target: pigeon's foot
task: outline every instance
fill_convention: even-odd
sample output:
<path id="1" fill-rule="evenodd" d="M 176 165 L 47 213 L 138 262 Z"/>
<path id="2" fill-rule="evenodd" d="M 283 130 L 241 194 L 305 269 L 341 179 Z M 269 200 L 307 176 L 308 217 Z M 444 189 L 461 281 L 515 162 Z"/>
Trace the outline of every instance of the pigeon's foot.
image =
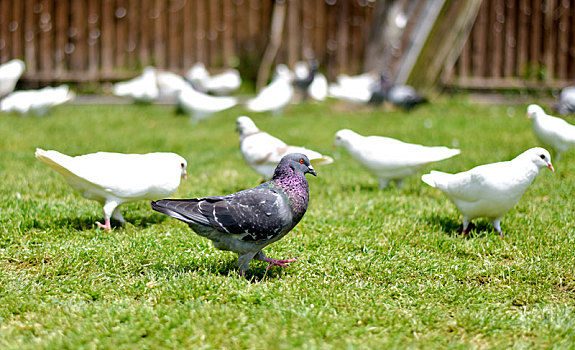
<path id="1" fill-rule="evenodd" d="M 497 232 L 499 233 L 500 238 L 504 238 L 504 235 L 502 231 Z"/>
<path id="2" fill-rule="evenodd" d="M 285 267 L 289 267 L 290 266 L 289 263 L 294 262 L 298 259 L 297 257 L 292 259 L 279 260 L 275 259 L 267 258 L 267 257 L 263 259 L 260 261 L 268 262 L 270 263 L 266 269 L 266 271 L 270 269 L 273 266 Z"/>
<path id="3" fill-rule="evenodd" d="M 100 222 L 96 222 L 97 226 L 105 230 L 111 231 L 111 226 L 110 221 L 111 220 L 107 219 L 105 220 L 105 224 L 101 224 Z"/>

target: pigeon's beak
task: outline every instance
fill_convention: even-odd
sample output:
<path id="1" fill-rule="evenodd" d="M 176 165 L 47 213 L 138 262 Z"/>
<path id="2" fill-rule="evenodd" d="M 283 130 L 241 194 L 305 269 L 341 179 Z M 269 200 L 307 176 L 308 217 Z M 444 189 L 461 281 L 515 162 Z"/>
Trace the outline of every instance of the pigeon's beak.
<path id="1" fill-rule="evenodd" d="M 548 168 L 553 172 L 554 172 L 554 168 L 552 164 L 550 163 L 548 163 Z"/>
<path id="2" fill-rule="evenodd" d="M 315 176 L 317 176 L 317 174 L 315 170 L 312 165 L 310 165 L 308 166 L 309 172 L 310 173 Z"/>
<path id="3" fill-rule="evenodd" d="M 187 173 L 185 170 L 182 175 L 182 178 L 185 180 L 187 180 Z"/>

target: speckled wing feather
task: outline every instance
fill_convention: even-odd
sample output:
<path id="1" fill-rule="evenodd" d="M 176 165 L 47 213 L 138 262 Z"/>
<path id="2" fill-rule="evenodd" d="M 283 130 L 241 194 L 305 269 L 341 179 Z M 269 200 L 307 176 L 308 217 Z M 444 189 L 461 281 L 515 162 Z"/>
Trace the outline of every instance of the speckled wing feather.
<path id="1" fill-rule="evenodd" d="M 201 225 L 211 227 L 222 233 L 244 235 L 241 239 L 245 241 L 254 241 L 267 240 L 280 233 L 292 227 L 292 214 L 287 199 L 280 193 L 269 188 L 260 186 L 256 188 L 242 191 L 231 195 L 210 197 L 194 199 L 184 199 L 176 200 L 168 199 L 152 202 L 153 209 L 190 224 Z"/>

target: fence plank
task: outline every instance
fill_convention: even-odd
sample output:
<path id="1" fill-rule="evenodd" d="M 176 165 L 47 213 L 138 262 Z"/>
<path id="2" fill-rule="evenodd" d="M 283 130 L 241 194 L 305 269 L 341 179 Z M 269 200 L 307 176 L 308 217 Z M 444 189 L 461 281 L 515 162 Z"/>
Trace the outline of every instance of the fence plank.
<path id="1" fill-rule="evenodd" d="M 518 23 L 516 55 L 517 59 L 515 64 L 516 66 L 515 76 L 523 76 L 528 62 L 529 52 L 529 43 L 530 39 L 529 34 L 530 20 L 530 16 L 533 10 L 529 0 L 520 0 L 518 7 Z"/>
<path id="2" fill-rule="evenodd" d="M 557 52 L 554 54 L 557 59 L 557 72 L 556 77 L 559 79 L 567 79 L 568 62 L 569 38 L 569 15 L 570 5 L 569 1 L 561 1 L 558 5 L 559 20 L 557 24 L 558 24 L 558 37 Z"/>
<path id="3" fill-rule="evenodd" d="M 503 76 L 508 77 L 515 75 L 516 59 L 515 53 L 516 53 L 517 42 L 516 29 L 517 25 L 516 21 L 517 17 L 516 5 L 514 1 L 504 1 L 504 16 L 505 20 L 504 27 L 504 44 L 503 67 Z"/>

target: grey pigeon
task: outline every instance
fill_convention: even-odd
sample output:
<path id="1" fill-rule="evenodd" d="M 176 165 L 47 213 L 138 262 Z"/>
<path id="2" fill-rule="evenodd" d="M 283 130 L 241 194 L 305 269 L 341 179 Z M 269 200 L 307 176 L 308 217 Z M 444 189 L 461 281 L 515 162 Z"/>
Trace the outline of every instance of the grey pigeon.
<path id="1" fill-rule="evenodd" d="M 427 102 L 426 98 L 418 94 L 416 90 L 412 86 L 406 85 L 395 85 L 386 74 L 381 74 L 378 82 L 372 85 L 372 94 L 369 103 L 372 105 L 377 106 L 381 104 L 386 100 L 390 101 L 394 105 L 402 108 L 408 112 L 418 105 Z"/>
<path id="2" fill-rule="evenodd" d="M 198 234 L 211 240 L 217 249 L 236 252 L 239 256 L 238 263 L 240 272 L 244 277 L 250 261 L 254 259 L 270 263 L 267 269 L 274 265 L 285 267 L 296 259 L 277 260 L 266 257 L 262 249 L 283 237 L 297 225 L 307 210 L 309 198 L 308 182 L 305 177 L 306 172 L 317 176 L 307 157 L 300 153 L 292 153 L 283 157 L 276 168 L 272 179 L 254 188 L 227 195 L 190 199 L 164 199 L 151 202 L 152 209 L 185 222 Z"/>
<path id="3" fill-rule="evenodd" d="M 558 103 L 553 107 L 559 114 L 564 115 L 570 113 L 575 113 L 575 86 L 571 86 L 563 89 L 560 94 Z"/>

